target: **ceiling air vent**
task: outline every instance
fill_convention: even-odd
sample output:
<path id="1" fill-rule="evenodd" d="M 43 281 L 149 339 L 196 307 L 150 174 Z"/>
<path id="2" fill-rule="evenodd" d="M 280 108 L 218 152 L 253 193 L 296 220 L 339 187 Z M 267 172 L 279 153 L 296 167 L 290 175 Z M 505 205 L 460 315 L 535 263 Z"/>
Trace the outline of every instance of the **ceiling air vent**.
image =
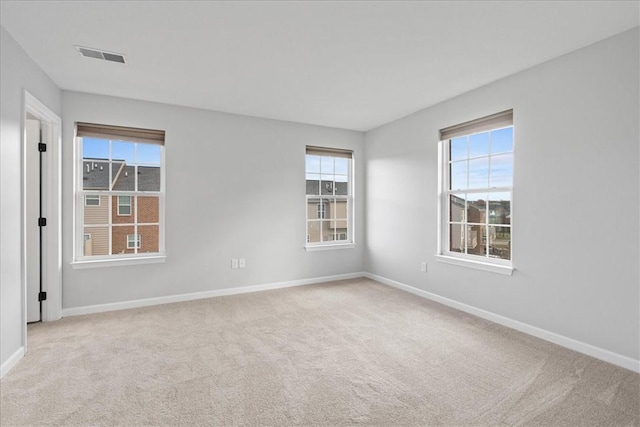
<path id="1" fill-rule="evenodd" d="M 96 49 L 85 47 L 75 46 L 79 53 L 84 57 L 99 59 L 114 62 L 121 63 L 125 64 L 125 59 L 124 55 L 116 53 L 103 51 Z"/>

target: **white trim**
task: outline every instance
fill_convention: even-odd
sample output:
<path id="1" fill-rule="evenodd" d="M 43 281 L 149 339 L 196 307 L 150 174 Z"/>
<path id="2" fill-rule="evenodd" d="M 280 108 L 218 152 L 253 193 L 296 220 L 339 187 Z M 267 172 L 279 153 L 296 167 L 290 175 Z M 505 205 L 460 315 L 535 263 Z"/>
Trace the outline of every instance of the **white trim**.
<path id="1" fill-rule="evenodd" d="M 121 266 L 145 264 L 165 263 L 166 259 L 166 255 L 157 255 L 143 256 L 130 254 L 128 257 L 118 257 L 110 256 L 100 259 L 89 259 L 77 261 L 70 263 L 73 269 L 99 268 L 104 267 Z"/>
<path id="2" fill-rule="evenodd" d="M 351 249 L 356 247 L 356 243 L 345 243 L 337 244 L 334 243 L 330 244 L 321 244 L 305 246 L 304 249 L 308 252 L 319 251 L 339 249 Z"/>
<path id="3" fill-rule="evenodd" d="M 502 265 L 495 263 L 484 262 L 481 260 L 476 260 L 466 259 L 443 255 L 436 255 L 436 259 L 440 262 L 468 268 L 471 268 L 511 276 L 514 270 L 513 267 L 506 265 Z"/>
<path id="4" fill-rule="evenodd" d="M 624 368 L 636 372 L 640 373 L 640 361 L 602 348 L 598 347 L 540 328 L 503 316 L 487 311 L 444 297 L 377 275 L 371 273 L 365 272 L 363 276 L 390 286 L 442 304 L 476 316 L 561 346 L 587 355 Z"/>
<path id="5" fill-rule="evenodd" d="M 367 273 L 361 272 L 304 279 L 255 285 L 233 288 L 220 289 L 193 293 L 168 296 L 128 301 L 88 306 L 68 308 L 63 310 L 64 317 L 120 310 L 194 300 L 269 290 L 300 286 L 365 277 Z"/>
<path id="6" fill-rule="evenodd" d="M 17 351 L 6 360 L 0 367 L 0 378 L 4 377 L 25 355 L 25 347 L 20 347 Z"/>
<path id="7" fill-rule="evenodd" d="M 26 90 L 23 90 L 23 113 L 21 121 L 22 136 L 21 207 L 22 211 L 21 232 L 21 268 L 22 272 L 21 283 L 23 296 L 22 307 L 22 346 L 20 351 L 27 353 L 27 276 L 26 249 L 27 245 L 26 226 L 28 220 L 26 209 L 26 117 L 28 113 L 36 117 L 42 124 L 44 142 L 47 143 L 47 154 L 43 163 L 44 201 L 43 213 L 47 220 L 47 225 L 43 231 L 43 243 L 44 247 L 42 267 L 43 271 L 43 289 L 47 294 L 47 300 L 42 302 L 42 312 L 41 321 L 45 322 L 59 320 L 62 315 L 61 281 L 62 269 L 61 228 L 61 158 L 62 122 L 60 117 Z"/>

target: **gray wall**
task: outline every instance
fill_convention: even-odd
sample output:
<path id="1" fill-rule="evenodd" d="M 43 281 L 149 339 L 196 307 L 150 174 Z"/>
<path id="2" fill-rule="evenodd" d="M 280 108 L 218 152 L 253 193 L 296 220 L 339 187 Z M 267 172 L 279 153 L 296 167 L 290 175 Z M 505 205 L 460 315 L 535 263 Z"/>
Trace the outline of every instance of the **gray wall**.
<path id="1" fill-rule="evenodd" d="M 76 307 L 317 277 L 362 271 L 364 247 L 363 200 L 356 200 L 356 248 L 305 253 L 305 145 L 327 146 L 353 149 L 356 162 L 356 197 L 364 194 L 364 133 L 255 118 L 132 100 L 63 91 L 63 175 L 63 309 Z M 80 121 L 166 130 L 166 263 L 80 270 L 72 268 L 72 184 L 74 123 Z M 246 269 L 231 269 L 231 258 L 246 258 Z"/>
<path id="2" fill-rule="evenodd" d="M 0 313 L 0 363 L 5 363 L 22 345 L 22 324 L 23 292 L 21 286 L 21 208 L 22 127 L 24 110 L 23 93 L 25 89 L 58 115 L 61 109 L 61 93 L 57 87 L 35 62 L 31 60 L 6 30 L 0 26 L 0 142 Z"/>
<path id="3" fill-rule="evenodd" d="M 636 359 L 640 359 L 639 258 L 639 35 L 638 28 L 548 62 L 368 132 L 366 136 L 367 156 L 366 232 L 367 236 L 366 271 Z M 513 261 L 517 271 L 510 277 L 437 262 L 437 145 L 439 129 L 510 108 L 514 109 L 515 149 Z M 421 260 L 428 261 L 428 273 L 420 273 Z"/>

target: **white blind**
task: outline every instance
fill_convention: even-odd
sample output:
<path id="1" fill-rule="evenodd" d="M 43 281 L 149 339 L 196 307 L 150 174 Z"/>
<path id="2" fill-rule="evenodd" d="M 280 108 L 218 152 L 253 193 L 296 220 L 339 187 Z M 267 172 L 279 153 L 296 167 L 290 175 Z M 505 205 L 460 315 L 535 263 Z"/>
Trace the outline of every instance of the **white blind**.
<path id="1" fill-rule="evenodd" d="M 497 128 L 511 126 L 513 125 L 513 110 L 508 110 L 499 113 L 453 126 L 440 130 L 440 140 L 442 141 L 451 139 L 456 137 L 485 131 Z"/>

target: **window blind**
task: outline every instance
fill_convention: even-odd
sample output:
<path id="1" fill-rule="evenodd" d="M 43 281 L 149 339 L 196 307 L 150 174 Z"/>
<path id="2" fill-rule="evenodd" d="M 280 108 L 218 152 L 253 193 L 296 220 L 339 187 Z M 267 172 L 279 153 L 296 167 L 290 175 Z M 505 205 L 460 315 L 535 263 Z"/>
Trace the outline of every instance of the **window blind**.
<path id="1" fill-rule="evenodd" d="M 100 124 L 96 124 L 77 122 L 77 137 L 92 137 L 97 138 L 122 140 L 136 142 L 150 143 L 164 145 L 165 135 L 165 131 L 159 130 L 146 129 L 116 126 Z"/>
<path id="2" fill-rule="evenodd" d="M 336 157 L 347 158 L 351 159 L 353 156 L 353 152 L 349 150 L 341 149 L 326 148 L 320 147 L 306 146 L 306 154 L 309 155 L 327 156 Z"/>
<path id="3" fill-rule="evenodd" d="M 442 141 L 469 134 L 481 132 L 497 128 L 511 126 L 513 125 L 513 110 L 508 110 L 499 113 L 453 126 L 440 130 L 440 140 Z"/>

